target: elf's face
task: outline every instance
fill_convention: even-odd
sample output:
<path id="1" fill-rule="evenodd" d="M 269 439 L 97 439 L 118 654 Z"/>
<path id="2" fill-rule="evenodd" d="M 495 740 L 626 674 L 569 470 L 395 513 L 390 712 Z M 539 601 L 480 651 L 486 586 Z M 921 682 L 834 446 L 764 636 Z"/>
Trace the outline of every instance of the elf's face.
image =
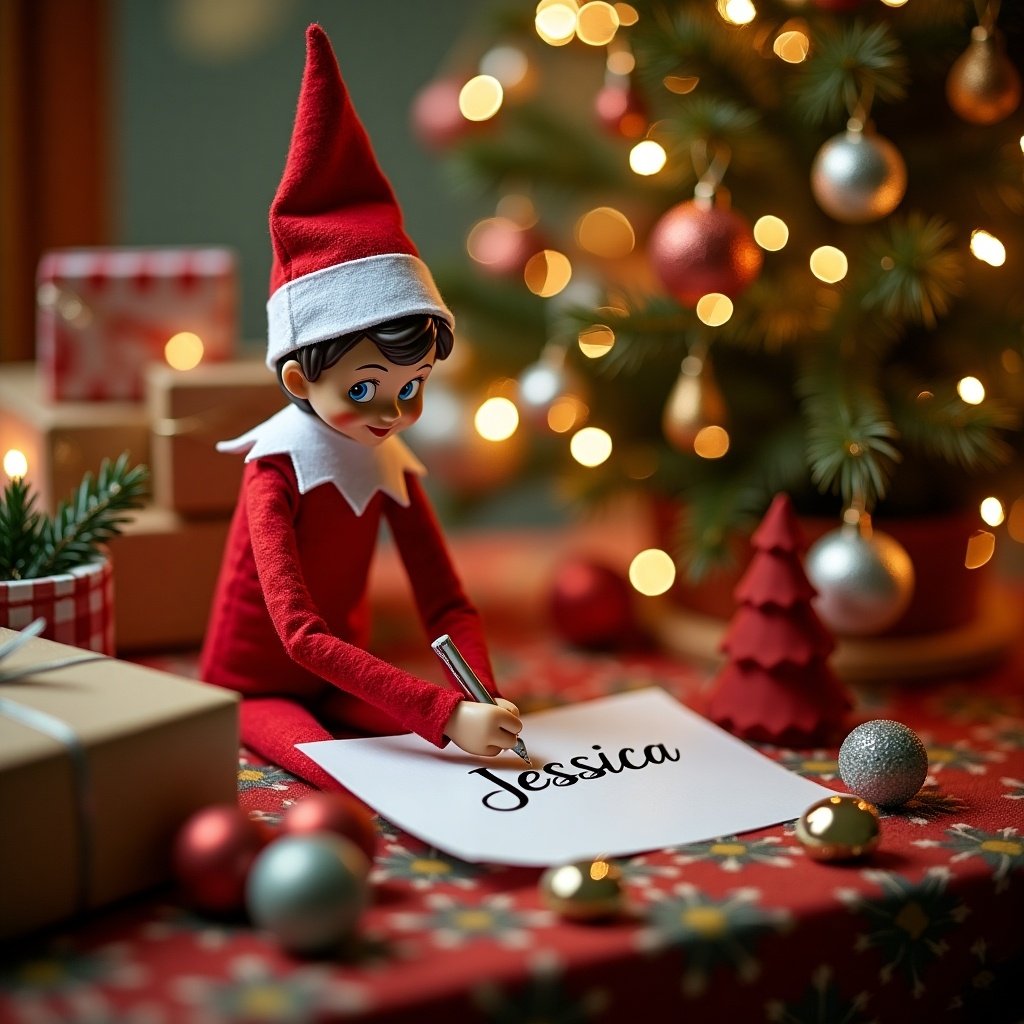
<path id="1" fill-rule="evenodd" d="M 293 363 L 298 377 L 286 367 L 283 378 L 290 392 L 308 400 L 318 417 L 332 428 L 360 444 L 375 446 L 416 422 L 422 413 L 423 389 L 435 359 L 435 349 L 431 348 L 425 357 L 412 365 L 396 364 L 387 359 L 372 340 L 365 337 L 311 383 L 304 379 L 297 363 Z"/>

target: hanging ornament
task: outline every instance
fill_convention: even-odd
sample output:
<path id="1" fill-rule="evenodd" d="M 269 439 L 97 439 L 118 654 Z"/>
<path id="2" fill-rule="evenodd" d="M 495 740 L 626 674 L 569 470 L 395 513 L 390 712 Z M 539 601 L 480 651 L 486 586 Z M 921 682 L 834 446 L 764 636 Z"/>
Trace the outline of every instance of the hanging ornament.
<path id="1" fill-rule="evenodd" d="M 642 93 L 636 88 L 632 75 L 615 74 L 608 72 L 605 83 L 595 97 L 595 113 L 600 124 L 613 136 L 625 139 L 638 139 L 644 137 L 650 122 L 649 111 Z"/>
<path id="2" fill-rule="evenodd" d="M 624 576 L 606 564 L 581 557 L 573 557 L 559 565 L 556 569 L 549 596 L 549 608 L 551 621 L 558 635 L 570 644 L 587 648 L 608 649 L 620 646 L 635 638 L 637 628 L 630 585 Z"/>
<path id="3" fill-rule="evenodd" d="M 904 160 L 894 145 L 886 139 L 865 129 L 858 118 L 850 118 L 846 131 L 831 138 L 819 150 L 812 165 L 811 184 L 813 194 L 820 207 L 834 219 L 843 223 L 856 224 L 877 220 L 891 213 L 900 203 L 906 190 L 907 176 Z"/>
<path id="4" fill-rule="evenodd" d="M 614 864 L 602 859 L 553 866 L 544 872 L 538 882 L 543 901 L 547 907 L 564 918 L 573 921 L 593 921 L 611 918 L 620 914 L 624 906 L 624 896 L 621 881 L 621 870 Z"/>
<path id="5" fill-rule="evenodd" d="M 902 723 L 888 720 L 874 720 L 862 724 L 853 729 L 842 743 L 838 757 L 839 773 L 845 785 L 859 796 L 881 807 L 895 807 L 905 803 L 916 795 L 926 780 L 928 769 L 928 756 L 926 748 L 914 731 Z"/>
<path id="6" fill-rule="evenodd" d="M 650 235 L 648 253 L 653 268 L 667 290 L 683 305 L 694 306 L 704 294 L 721 293 L 734 299 L 758 277 L 763 259 L 762 251 L 754 239 L 751 227 L 744 217 L 729 208 L 718 188 L 728 162 L 727 152 L 721 147 L 711 161 L 706 158 L 706 145 L 702 143 L 694 147 L 694 165 L 701 174 L 692 200 L 681 203 L 668 210 L 655 225 Z"/>
<path id="7" fill-rule="evenodd" d="M 816 802 L 798 819 L 795 830 L 796 837 L 811 858 L 820 861 L 838 861 L 854 859 L 867 855 L 878 845 L 880 834 L 880 817 L 876 807 L 859 797 L 837 794 Z"/>
<path id="8" fill-rule="evenodd" d="M 352 842 L 338 835 L 321 832 L 303 835 L 286 835 L 269 844 L 254 862 L 246 885 L 246 905 L 255 926 L 272 932 L 287 952 L 299 954 L 318 954 L 334 950 L 352 935 L 359 917 L 368 901 L 368 878 L 370 870 L 366 857 Z"/>
<path id="9" fill-rule="evenodd" d="M 966 50 L 952 65 L 946 81 L 947 99 L 954 112 L 964 120 L 976 124 L 988 125 L 1004 120 L 1017 108 L 1021 97 L 1021 81 L 1020 74 L 1007 54 L 1001 36 L 994 27 L 1000 3 L 989 2 L 979 17 L 980 24 L 972 29 L 970 42 Z"/>
<path id="10" fill-rule="evenodd" d="M 863 636 L 877 634 L 895 623 L 907 608 L 913 594 L 914 570 L 910 557 L 901 544 L 888 534 L 873 530 L 869 514 L 855 506 L 847 510 L 841 527 L 826 534 L 811 546 L 806 555 L 806 573 L 817 592 L 814 608 L 825 625 L 837 634 L 845 636 Z"/>
<path id="11" fill-rule="evenodd" d="M 714 377 L 711 365 L 704 348 L 696 346 L 682 361 L 679 375 L 667 400 L 662 414 L 662 429 L 665 437 L 674 448 L 681 452 L 692 453 L 694 443 L 701 430 L 712 425 L 723 426 L 726 416 L 725 403 Z"/>

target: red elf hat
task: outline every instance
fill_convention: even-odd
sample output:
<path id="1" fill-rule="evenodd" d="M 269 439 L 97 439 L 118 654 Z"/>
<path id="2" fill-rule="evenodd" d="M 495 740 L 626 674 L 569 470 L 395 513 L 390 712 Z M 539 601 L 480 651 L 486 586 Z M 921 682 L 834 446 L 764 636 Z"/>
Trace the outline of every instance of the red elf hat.
<path id="1" fill-rule="evenodd" d="M 307 345 L 408 315 L 432 314 L 454 324 L 428 269 L 403 229 L 401 212 L 391 186 L 378 164 L 366 132 L 353 107 L 327 34 L 315 23 L 306 32 L 306 62 L 286 166 L 268 217 L 273 251 L 268 307 L 268 365 L 272 370 L 283 356 Z"/>

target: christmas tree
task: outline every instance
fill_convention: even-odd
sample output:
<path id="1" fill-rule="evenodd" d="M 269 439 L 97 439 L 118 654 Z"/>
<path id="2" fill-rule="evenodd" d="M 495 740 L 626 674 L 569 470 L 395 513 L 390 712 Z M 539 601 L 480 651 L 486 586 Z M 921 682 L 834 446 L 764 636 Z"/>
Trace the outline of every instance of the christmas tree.
<path id="1" fill-rule="evenodd" d="M 778 491 L 791 493 L 800 512 L 836 514 L 853 504 L 885 519 L 974 507 L 986 496 L 1000 499 L 993 517 L 1024 518 L 1019 409 L 1024 393 L 1022 349 L 1024 238 L 1024 130 L 1017 70 L 1024 10 L 984 0 L 679 0 L 620 4 L 525 0 L 491 7 L 413 109 L 414 128 L 450 169 L 455 185 L 494 208 L 467 233 L 468 258 L 434 270 L 474 350 L 477 393 L 510 400 L 530 423 L 535 457 L 528 468 L 564 474 L 585 501 L 628 487 L 686 499 L 677 546 L 696 576 L 726 553 L 733 535 L 750 530 Z"/>

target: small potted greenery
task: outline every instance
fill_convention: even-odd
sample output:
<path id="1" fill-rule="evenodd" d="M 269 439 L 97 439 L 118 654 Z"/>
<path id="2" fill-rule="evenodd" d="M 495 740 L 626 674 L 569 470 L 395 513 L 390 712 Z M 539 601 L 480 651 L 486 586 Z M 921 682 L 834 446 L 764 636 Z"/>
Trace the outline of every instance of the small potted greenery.
<path id="1" fill-rule="evenodd" d="M 149 475 L 145 465 L 130 466 L 127 451 L 113 461 L 104 459 L 96 475 L 87 472 L 77 490 L 50 515 L 37 508 L 37 495 L 23 477 L 11 478 L 0 497 L 0 625 L 19 630 L 38 617 L 47 619 L 44 637 L 107 654 L 114 654 L 113 572 L 104 544 L 121 531 L 130 510 L 140 507 L 146 494 Z"/>

